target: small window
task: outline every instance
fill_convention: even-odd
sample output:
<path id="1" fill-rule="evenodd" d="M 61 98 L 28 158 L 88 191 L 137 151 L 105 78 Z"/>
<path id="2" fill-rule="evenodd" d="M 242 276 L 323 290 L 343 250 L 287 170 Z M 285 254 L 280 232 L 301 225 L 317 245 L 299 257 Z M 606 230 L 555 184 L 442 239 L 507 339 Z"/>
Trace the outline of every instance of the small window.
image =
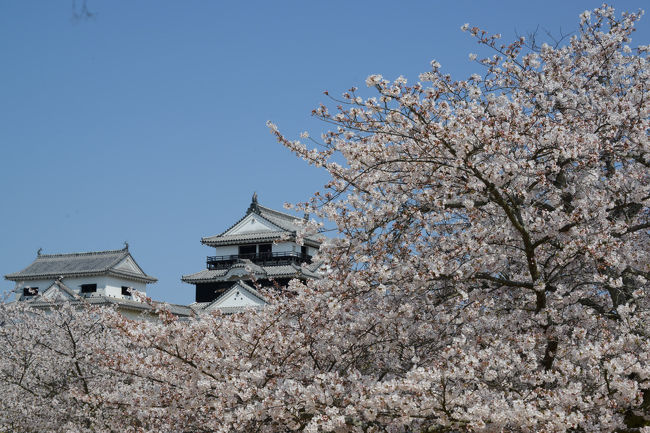
<path id="1" fill-rule="evenodd" d="M 309 255 L 309 251 L 308 247 L 303 245 L 302 247 L 301 245 L 301 260 L 306 261 L 311 261 L 312 258 L 310 254 Z"/>
<path id="2" fill-rule="evenodd" d="M 38 287 L 27 287 L 23 288 L 23 296 L 34 296 L 38 294 Z"/>
<path id="3" fill-rule="evenodd" d="M 239 246 L 239 255 L 253 255 L 253 257 L 256 253 L 256 245 L 241 245 L 243 246 Z"/>
<path id="4" fill-rule="evenodd" d="M 267 257 L 271 256 L 272 250 L 272 244 L 261 244 L 258 246 L 260 255 L 263 256 Z"/>
<path id="5" fill-rule="evenodd" d="M 97 284 L 82 284 L 81 287 L 81 293 L 93 293 L 97 291 Z"/>
<path id="6" fill-rule="evenodd" d="M 131 296 L 130 288 L 126 286 L 122 286 L 121 289 L 121 294 L 124 296 Z"/>

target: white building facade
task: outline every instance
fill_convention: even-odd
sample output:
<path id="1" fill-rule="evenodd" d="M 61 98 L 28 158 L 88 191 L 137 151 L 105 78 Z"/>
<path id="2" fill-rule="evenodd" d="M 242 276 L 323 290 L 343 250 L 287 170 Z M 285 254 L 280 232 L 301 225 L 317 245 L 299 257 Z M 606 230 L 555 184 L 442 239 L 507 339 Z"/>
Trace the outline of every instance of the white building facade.
<path id="1" fill-rule="evenodd" d="M 296 242 L 296 236 L 304 219 L 262 206 L 258 203 L 256 193 L 248 209 L 242 218 L 221 234 L 202 238 L 200 243 L 214 248 L 214 256 L 208 256 L 206 260 L 206 269 L 193 274 L 183 276 L 181 281 L 195 285 L 195 304 L 191 305 L 195 310 L 199 309 L 207 311 L 217 308 L 224 312 L 233 312 L 247 308 L 264 306 L 265 300 L 253 287 L 284 287 L 292 279 L 306 280 L 320 277 L 317 263 L 312 263 L 312 258 L 317 253 L 321 240 L 315 237 L 305 237 L 302 246 Z"/>
<path id="2" fill-rule="evenodd" d="M 36 259 L 26 268 L 18 272 L 6 275 L 5 278 L 16 283 L 15 291 L 17 300 L 24 300 L 33 299 L 41 295 L 57 281 L 64 281 L 64 285 L 80 296 L 106 296 L 122 299 L 132 299 L 131 291 L 136 290 L 146 295 L 146 284 L 155 283 L 157 279 L 146 274 L 135 261 L 129 252 L 127 244 L 122 250 L 116 250 L 61 254 L 41 254 L 39 249 Z"/>
<path id="3" fill-rule="evenodd" d="M 36 259 L 22 271 L 6 275 L 5 279 L 16 282 L 14 290 L 16 301 L 29 303 L 34 307 L 47 309 L 61 302 L 68 302 L 77 304 L 108 305 L 116 306 L 122 313 L 129 317 L 142 317 L 143 313 L 153 315 L 155 307 L 135 295 L 136 291 L 145 297 L 148 284 L 155 283 L 157 279 L 146 274 L 130 254 L 127 243 L 123 249 L 115 250 L 60 254 L 41 254 L 39 249 Z M 170 306 L 171 311 L 180 316 L 187 316 L 193 313 L 188 307 L 178 306 Z"/>

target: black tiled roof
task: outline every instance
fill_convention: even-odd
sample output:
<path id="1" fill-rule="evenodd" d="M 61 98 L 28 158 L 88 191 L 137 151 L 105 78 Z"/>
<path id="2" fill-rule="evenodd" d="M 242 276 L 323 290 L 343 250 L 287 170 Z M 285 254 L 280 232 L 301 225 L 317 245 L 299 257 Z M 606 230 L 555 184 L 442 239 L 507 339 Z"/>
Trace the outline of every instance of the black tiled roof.
<path id="1" fill-rule="evenodd" d="M 223 232 L 217 235 L 202 238 L 201 243 L 211 246 L 230 245 L 241 243 L 273 240 L 277 240 L 284 236 L 295 237 L 296 232 L 300 230 L 303 219 L 289 214 L 268 208 L 257 203 L 257 198 L 255 195 L 253 200 L 245 215 Z M 234 235 L 226 235 L 230 230 L 246 218 L 251 213 L 255 214 L 276 226 L 280 230 L 267 232 L 252 232 Z M 318 247 L 322 240 L 315 236 L 305 237 L 305 243 Z"/>
<path id="2" fill-rule="evenodd" d="M 5 275 L 6 279 L 15 281 L 56 278 L 61 277 L 102 275 L 112 275 L 128 279 L 150 283 L 158 280 L 144 273 L 136 273 L 123 269 L 114 269 L 114 267 L 130 255 L 128 248 L 119 250 L 100 251 L 64 254 L 39 254 L 35 260 L 26 268 L 18 272 Z"/>
<path id="3" fill-rule="evenodd" d="M 209 311 L 213 308 L 220 310 L 222 313 L 229 314 L 246 311 L 252 309 L 258 309 L 262 306 L 233 306 L 229 307 L 219 306 L 219 304 L 224 298 L 228 296 L 233 289 L 243 290 L 243 291 L 247 292 L 258 299 L 264 304 L 266 304 L 266 300 L 256 289 L 242 281 L 236 281 L 219 297 L 213 301 L 209 302 L 195 302 L 189 306 L 192 310 L 198 313 Z"/>
<path id="4" fill-rule="evenodd" d="M 117 298 L 101 295 L 97 295 L 86 297 L 78 297 L 74 300 L 56 301 L 52 302 L 38 298 L 27 301 L 31 307 L 46 309 L 54 307 L 63 303 L 69 303 L 73 305 L 81 305 L 85 303 L 93 305 L 104 306 L 116 306 L 120 309 L 125 309 L 135 311 L 145 311 L 154 314 L 157 308 L 167 308 L 173 314 L 180 316 L 191 316 L 193 311 L 190 307 L 176 304 L 172 304 L 161 302 L 154 302 L 151 304 L 134 300 Z"/>
<path id="5" fill-rule="evenodd" d="M 320 263 L 302 267 L 295 264 L 272 266 L 261 266 L 255 265 L 251 268 L 251 272 L 255 274 L 256 278 L 297 278 L 301 276 L 312 278 L 322 278 L 315 270 L 320 266 Z M 199 283 L 224 281 L 231 268 L 211 270 L 207 269 L 201 271 L 193 274 L 183 276 L 182 281 L 193 284 Z"/>

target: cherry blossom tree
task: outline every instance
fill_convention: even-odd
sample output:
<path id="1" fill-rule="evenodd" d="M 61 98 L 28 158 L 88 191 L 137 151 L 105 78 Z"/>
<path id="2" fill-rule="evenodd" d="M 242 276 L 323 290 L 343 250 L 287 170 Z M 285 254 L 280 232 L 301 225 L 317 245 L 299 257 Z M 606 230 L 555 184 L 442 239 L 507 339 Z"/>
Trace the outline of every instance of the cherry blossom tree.
<path id="1" fill-rule="evenodd" d="M 344 95 L 335 114 L 322 105 L 314 114 L 336 127 L 324 135 L 321 149 L 310 150 L 300 142 L 288 140 L 270 125 L 280 141 L 308 161 L 329 171 L 333 180 L 302 209 L 335 222 L 341 236 L 326 243 L 320 255 L 331 271 L 323 280 L 304 286 L 295 281 L 289 289 L 294 297 L 280 297 L 266 310 L 231 316 L 205 316 L 186 324 L 171 319 L 156 333 L 116 323 L 139 348 L 139 359 L 126 352 L 121 363 L 132 374 L 165 386 L 148 397 L 152 407 L 175 408 L 155 415 L 163 425 L 207 431 L 638 431 L 648 424 L 650 400 L 648 329 L 649 219 L 648 84 L 647 47 L 628 48 L 637 14 L 616 15 L 607 7 L 582 15 L 580 32 L 565 45 L 527 52 L 524 39 L 506 45 L 476 28 L 464 28 L 495 54 L 477 62 L 485 73 L 455 82 L 435 64 L 411 87 L 403 77 L 391 83 L 376 75 L 366 81 L 379 95 L 363 99 L 354 88 Z"/>
<path id="2" fill-rule="evenodd" d="M 470 55 L 484 71 L 460 82 L 443 73 L 437 62 L 411 86 L 402 76 L 392 83 L 375 74 L 365 83 L 378 91 L 375 97 L 362 98 L 355 87 L 343 95 L 335 113 L 321 105 L 313 114 L 335 127 L 324 135 L 320 150 L 285 138 L 270 124 L 280 141 L 310 163 L 325 168 L 333 177 L 326 190 L 302 207 L 309 212 L 334 221 L 342 236 L 325 247 L 323 253 L 333 271 L 319 289 L 350 310 L 348 341 L 316 358 L 318 365 L 334 365 L 372 381 L 375 389 L 355 402 L 351 425 L 374 425 L 430 430 L 565 430 L 608 431 L 646 426 L 650 401 L 648 377 L 648 317 L 650 161 L 647 46 L 629 47 L 638 14 L 623 14 L 619 19 L 608 6 L 582 15 L 579 32 L 563 46 L 527 50 L 523 38 L 507 44 L 475 27 L 463 26 L 491 55 L 482 59 Z"/>
<path id="3" fill-rule="evenodd" d="M 110 312 L 88 307 L 77 310 L 70 305 L 57 305 L 48 310 L 35 310 L 25 303 L 4 304 L 0 305 L 0 405 L 0 430 L 15 432 L 74 431 L 106 431 L 116 414 L 107 403 L 111 397 L 111 391 L 124 376 L 102 367 L 98 361 L 104 360 L 104 354 L 123 350 L 124 346 L 115 346 L 117 334 L 105 325 L 105 315 Z"/>
<path id="4" fill-rule="evenodd" d="M 412 86 L 402 77 L 392 83 L 375 74 L 366 81 L 375 96 L 362 97 L 356 88 L 344 94 L 335 112 L 322 105 L 313 113 L 333 126 L 316 149 L 286 138 L 270 123 L 279 141 L 312 164 L 328 170 L 332 180 L 301 209 L 335 224 L 340 236 L 326 241 L 319 254 L 329 272 L 323 279 L 304 284 L 294 280 L 285 291 L 268 290 L 269 308 L 232 315 L 207 314 L 184 321 L 162 309 L 159 322 L 129 320 L 112 310 L 52 309 L 50 315 L 27 313 L 17 306 L 3 306 L 0 333 L 5 349 L 0 355 L 1 428 L 14 431 L 360 432 L 583 431 L 650 432 L 650 257 L 650 162 L 647 46 L 631 48 L 631 35 L 641 14 L 616 14 L 608 6 L 582 14 L 579 31 L 564 45 L 528 49 L 524 39 L 501 45 L 499 36 L 463 26 L 491 54 L 487 57 L 470 56 L 484 73 L 454 82 L 437 63 Z M 47 415 L 49 406 L 71 410 Z M 34 426 L 22 406 L 33 411 Z M 311 222 L 304 233 L 320 228 Z"/>

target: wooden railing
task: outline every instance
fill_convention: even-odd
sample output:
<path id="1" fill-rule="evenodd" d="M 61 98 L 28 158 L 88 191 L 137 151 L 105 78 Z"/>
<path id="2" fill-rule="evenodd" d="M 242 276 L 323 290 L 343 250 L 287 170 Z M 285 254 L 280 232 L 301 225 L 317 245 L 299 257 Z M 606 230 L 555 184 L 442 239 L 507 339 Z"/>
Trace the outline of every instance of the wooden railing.
<path id="1" fill-rule="evenodd" d="M 250 260 L 254 263 L 261 265 L 275 265 L 307 262 L 311 260 L 311 256 L 301 252 L 296 252 L 289 251 L 285 252 L 267 252 L 216 256 L 208 256 L 206 261 L 208 269 L 221 269 L 226 268 L 236 263 L 241 260 L 246 259 Z"/>

